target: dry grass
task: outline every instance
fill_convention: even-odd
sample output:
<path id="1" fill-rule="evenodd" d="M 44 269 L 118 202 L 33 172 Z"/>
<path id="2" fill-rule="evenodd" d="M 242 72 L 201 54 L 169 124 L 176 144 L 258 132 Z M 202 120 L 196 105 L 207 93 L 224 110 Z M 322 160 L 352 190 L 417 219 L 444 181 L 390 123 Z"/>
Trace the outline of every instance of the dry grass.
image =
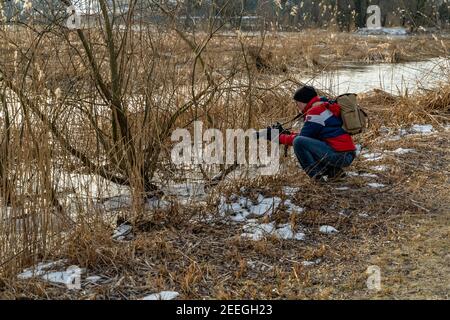
<path id="1" fill-rule="evenodd" d="M 286 159 L 285 170 L 281 176 L 241 181 L 220 185 L 207 200 L 207 204 L 175 205 L 167 212 L 140 212 L 139 218 L 134 220 L 135 240 L 121 243 L 110 239 L 115 220 L 135 216 L 135 210 L 124 210 L 109 217 L 95 205 L 102 195 L 77 195 L 75 221 L 65 221 L 54 200 L 62 200 L 66 193 L 55 194 L 52 186 L 56 179 L 52 174 L 55 168 L 68 173 L 92 173 L 91 169 L 74 159 L 54 140 L 43 120 L 32 116 L 12 128 L 2 121 L 2 135 L 9 134 L 9 149 L 4 159 L 16 174 L 14 182 L 25 189 L 17 192 L 1 192 L 5 201 L 11 195 L 8 205 L 14 209 L 14 219 L 26 221 L 22 227 L 2 221 L 0 226 L 9 240 L 1 243 L 0 298 L 24 298 L 134 299 L 149 293 L 168 289 L 179 291 L 185 299 L 217 298 L 224 299 L 253 298 L 323 299 L 345 297 L 370 296 L 365 290 L 365 271 L 370 253 L 380 251 L 379 256 L 387 253 L 378 246 L 412 230 L 399 228 L 399 223 L 415 216 L 445 214 L 449 201 L 445 188 L 448 177 L 448 149 L 449 133 L 443 131 L 443 125 L 448 122 L 449 87 L 443 88 L 424 97 L 394 97 L 381 92 L 363 98 L 362 102 L 372 115 L 371 129 L 360 139 L 373 151 L 391 150 L 400 146 L 418 150 L 413 154 L 385 158 L 381 164 L 390 165 L 390 170 L 380 174 L 378 181 L 389 186 L 381 191 L 368 188 L 366 178 L 354 177 L 344 182 L 326 186 L 314 184 L 300 171 L 294 159 Z M 313 74 L 319 70 L 341 67 L 349 62 L 399 62 L 446 55 L 447 40 L 418 37 L 394 40 L 355 37 L 347 34 L 332 34 L 316 31 L 302 34 L 270 34 L 265 37 L 221 35 L 213 38 L 203 52 L 204 67 L 192 70 L 193 58 L 191 49 L 174 31 L 143 38 L 156 47 L 149 53 L 142 38 L 135 41 L 133 70 L 129 75 L 133 82 L 124 92 L 124 101 L 139 94 L 150 99 L 151 111 L 147 119 L 143 115 L 143 100 L 127 107 L 131 127 L 143 143 L 154 139 L 155 150 L 163 144 L 161 124 L 174 107 L 192 100 L 191 89 L 198 91 L 209 81 L 206 69 L 217 86 L 207 99 L 197 101 L 173 123 L 173 127 L 187 127 L 195 119 L 203 120 L 207 125 L 218 129 L 260 127 L 295 114 L 290 97 L 300 71 Z M 24 81 L 28 96 L 52 116 L 60 116 L 59 127 L 69 138 L 71 142 L 100 163 L 113 154 L 99 150 L 94 127 L 84 118 L 74 118 L 67 105 L 56 98 L 55 89 L 60 88 L 70 103 L 77 103 L 84 112 L 97 104 L 98 95 L 89 70 L 76 53 L 82 45 L 76 38 L 60 54 L 49 51 L 59 36 L 44 38 L 29 71 L 23 65 L 14 71 L 14 50 L 6 49 L 5 69 L 15 81 Z M 215 213 L 217 209 L 217 194 L 230 194 L 246 187 L 252 197 L 258 191 L 266 195 L 282 195 L 282 186 L 300 187 L 293 201 L 306 209 L 305 214 L 292 219 L 282 209 L 273 216 L 276 221 L 305 226 L 309 231 L 305 243 L 269 239 L 259 242 L 244 241 L 239 236 L 242 227 L 219 220 L 212 224 L 191 221 L 193 215 Z M 38 280 L 18 281 L 15 275 L 19 270 L 38 261 L 60 259 L 87 269 L 87 275 L 101 275 L 105 280 L 99 284 L 86 284 L 83 292 L 73 292 Z M 399 143 L 382 140 L 382 127 L 400 128 L 414 123 L 431 123 L 442 132 L 438 135 L 406 138 Z M 166 179 L 185 179 L 184 173 L 166 165 L 171 146 L 168 142 L 155 161 L 155 170 Z M 102 58 L 107 52 L 99 34 L 91 32 L 90 39 L 95 45 L 96 58 Z M 321 235 L 317 228 L 324 224 L 334 225 L 341 232 L 332 237 Z M 97 129 L 110 130 L 109 115 L 99 114 Z M 71 67 L 50 68 L 51 64 L 71 56 Z M 323 261 L 316 267 L 303 267 L 302 261 L 319 259 Z M 31 34 L 13 40 L 24 49 Z M 356 161 L 355 170 L 367 172 L 367 162 Z M 75 84 L 77 91 L 87 93 L 76 101 L 70 87 Z M 141 61 L 155 62 L 151 82 L 145 75 L 152 68 Z M 201 34 L 193 40 L 202 44 L 208 36 Z M 351 191 L 335 191 L 341 185 L 352 187 Z M 122 170 L 119 161 L 107 168 Z M 273 78 L 281 75 L 285 79 L 274 85 Z M 33 83 L 30 79 L 39 78 L 46 69 L 43 80 Z M 100 72 L 108 80 L 108 70 L 105 66 Z M 6 179 L 2 176 L 2 190 L 6 190 Z M 370 219 L 358 215 L 364 212 L 370 213 Z M 45 107 L 48 97 L 56 102 Z M 387 294 L 402 294 L 402 288 Z M 442 291 L 435 291 L 436 297 L 444 297 Z M 342 211 L 350 214 L 345 217 L 338 213 Z"/>
<path id="2" fill-rule="evenodd" d="M 306 242 L 283 241 L 270 239 L 259 242 L 245 241 L 239 238 L 240 226 L 218 221 L 213 224 L 188 222 L 188 214 L 178 214 L 179 219 L 156 218 L 129 243 L 117 243 L 110 240 L 111 228 L 98 224 L 77 229 L 58 256 L 47 257 L 54 259 L 63 257 L 88 270 L 88 275 L 101 275 L 107 279 L 103 284 L 87 285 L 83 293 L 70 292 L 63 288 L 38 281 L 22 281 L 3 279 L 1 295 L 5 298 L 37 298 L 128 299 L 139 298 L 149 293 L 169 289 L 179 291 L 182 298 L 191 299 L 215 298 L 224 299 L 263 299 L 396 298 L 449 298 L 446 289 L 444 261 L 448 242 L 448 180 L 450 155 L 448 150 L 449 132 L 442 131 L 430 136 L 409 136 L 396 143 L 378 139 L 371 144 L 371 151 L 393 150 L 399 147 L 416 149 L 415 153 L 399 156 L 386 155 L 385 159 L 372 165 L 388 165 L 390 169 L 380 175 L 377 181 L 388 186 L 381 190 L 367 188 L 367 178 L 352 177 L 343 182 L 327 185 L 316 185 L 299 172 L 291 158 L 286 165 L 288 169 L 283 176 L 247 181 L 227 186 L 222 192 L 229 195 L 244 186 L 252 193 L 259 191 L 266 195 L 282 195 L 281 186 L 298 186 L 301 191 L 295 195 L 294 202 L 307 209 L 304 214 L 292 219 L 281 210 L 273 218 L 278 222 L 289 222 L 307 227 L 309 231 Z M 365 289 L 366 268 L 373 264 L 381 266 L 383 274 L 383 290 L 375 294 Z M 318 233 L 318 227 L 325 224 L 335 226 L 341 233 L 330 237 Z M 358 160 L 351 171 L 375 173 L 368 168 L 368 163 Z M 186 208 L 177 211 L 215 212 L 214 206 Z M 386 117 L 383 110 L 378 110 L 375 105 L 368 105 L 370 111 L 380 119 Z M 301 262 L 322 259 L 318 266 L 304 267 Z M 335 187 L 349 186 L 349 191 L 336 191 Z M 361 217 L 360 213 L 367 213 L 369 217 Z M 343 211 L 347 216 L 338 215 Z"/>

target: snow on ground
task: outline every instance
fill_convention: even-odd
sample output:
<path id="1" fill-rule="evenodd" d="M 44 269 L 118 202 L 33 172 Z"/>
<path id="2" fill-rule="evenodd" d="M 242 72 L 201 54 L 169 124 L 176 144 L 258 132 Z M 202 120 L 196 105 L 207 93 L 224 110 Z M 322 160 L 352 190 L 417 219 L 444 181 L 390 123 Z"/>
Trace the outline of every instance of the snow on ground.
<path id="1" fill-rule="evenodd" d="M 202 199 L 206 196 L 205 183 L 202 181 L 198 183 L 176 183 L 168 182 L 167 186 L 161 186 L 163 192 L 167 195 L 176 196 L 181 203 L 189 203 L 193 198 L 197 202 Z"/>
<path id="2" fill-rule="evenodd" d="M 365 153 L 367 154 L 362 154 L 362 156 L 365 160 L 366 161 L 378 161 L 383 159 L 384 157 L 384 155 L 380 153 Z"/>
<path id="3" fill-rule="evenodd" d="M 430 135 L 436 133 L 436 131 L 432 125 L 428 124 L 422 125 L 424 124 L 416 124 L 408 128 L 405 128 L 397 130 L 395 129 L 385 127 L 381 127 L 380 132 L 385 136 L 384 141 L 398 141 L 405 137 L 417 135 Z"/>
<path id="4" fill-rule="evenodd" d="M 132 226 L 128 224 L 123 224 L 119 226 L 114 230 L 112 238 L 115 240 L 120 241 L 124 241 L 133 237 L 132 232 Z"/>
<path id="5" fill-rule="evenodd" d="M 282 201 L 281 199 L 277 197 L 269 198 L 265 198 L 261 195 L 259 195 L 258 200 L 258 204 L 250 206 L 249 210 L 251 214 L 258 216 L 271 215 L 277 210 Z"/>
<path id="6" fill-rule="evenodd" d="M 283 193 L 287 196 L 293 196 L 301 190 L 300 188 L 291 187 L 287 186 L 283 187 Z"/>
<path id="7" fill-rule="evenodd" d="M 286 207 L 286 211 L 290 214 L 298 214 L 303 213 L 304 209 L 296 205 L 289 199 L 283 202 L 281 198 L 277 197 L 264 197 L 263 195 L 259 194 L 255 204 L 251 199 L 242 196 L 232 195 L 229 202 L 225 196 L 221 196 L 218 208 L 219 215 L 222 217 L 228 217 L 235 222 L 245 222 L 249 216 L 256 217 L 270 216 L 276 212 L 282 204 Z"/>
<path id="8" fill-rule="evenodd" d="M 293 202 L 289 199 L 285 201 L 284 204 L 287 208 L 287 212 L 291 214 L 299 214 L 304 212 L 304 209 L 292 203 Z"/>
<path id="9" fill-rule="evenodd" d="M 95 175 L 76 174 L 55 170 L 53 174 L 55 183 L 56 181 L 56 188 L 58 192 L 70 192 L 77 195 L 79 197 L 86 197 L 99 198 L 124 194 L 128 194 L 128 188 L 118 185 L 99 176 Z"/>
<path id="10" fill-rule="evenodd" d="M 363 35 L 380 35 L 399 36 L 406 36 L 410 33 L 404 28 L 385 28 L 381 27 L 379 28 L 361 28 L 356 31 L 356 34 Z"/>
<path id="11" fill-rule="evenodd" d="M 304 261 L 302 262 L 303 266 L 308 267 L 320 264 L 322 261 L 321 259 L 317 259 L 313 261 Z"/>
<path id="12" fill-rule="evenodd" d="M 377 189 L 387 187 L 383 184 L 377 183 L 369 183 L 368 185 L 369 187 Z"/>
<path id="13" fill-rule="evenodd" d="M 407 149 L 399 148 L 393 151 L 390 151 L 390 152 L 395 154 L 402 155 L 414 152 L 416 151 L 413 149 Z"/>
<path id="14" fill-rule="evenodd" d="M 370 167 L 371 170 L 381 172 L 387 171 L 389 168 L 388 166 L 384 165 L 379 165 L 381 166 L 376 166 Z"/>
<path id="15" fill-rule="evenodd" d="M 77 276 L 81 281 L 81 274 L 85 272 L 85 270 L 80 268 L 77 266 L 71 266 L 62 271 L 59 269 L 64 268 L 65 263 L 66 265 L 68 260 L 61 260 L 54 262 L 42 263 L 42 262 L 33 267 L 23 270 L 23 272 L 17 275 L 17 279 L 24 280 L 38 277 L 42 279 L 50 283 L 72 285 Z M 95 277 L 89 277 L 92 278 L 88 281 L 92 283 L 94 279 L 98 279 Z"/>
<path id="16" fill-rule="evenodd" d="M 276 225 L 276 222 L 266 223 L 261 223 L 256 219 L 249 219 L 249 217 L 256 218 L 272 216 L 282 205 L 288 214 L 301 214 L 305 210 L 299 206 L 294 204 L 290 198 L 284 201 L 278 197 L 265 197 L 259 194 L 255 202 L 245 196 L 231 195 L 228 200 L 224 195 L 220 197 L 218 208 L 219 215 L 224 218 L 228 218 L 232 221 L 240 223 L 245 223 L 241 237 L 255 241 L 259 241 L 270 236 L 274 236 L 280 239 L 289 240 L 304 240 L 306 236 L 301 230 L 293 230 L 291 224 Z M 299 189 L 295 188 L 285 187 L 284 192 L 291 194 L 295 194 Z"/>
<path id="17" fill-rule="evenodd" d="M 379 178 L 378 175 L 369 173 L 365 173 L 351 172 L 351 171 L 346 173 L 350 177 L 354 177 L 371 178 Z"/>
<path id="18" fill-rule="evenodd" d="M 360 174 L 356 172 L 352 172 L 350 171 L 346 173 L 348 174 L 347 175 L 350 177 L 358 177 L 359 175 Z"/>
<path id="19" fill-rule="evenodd" d="M 58 261 L 52 262 L 48 262 L 46 263 L 42 262 L 35 266 L 27 269 L 23 270 L 23 272 L 18 275 L 18 279 L 28 279 L 41 276 L 48 272 L 48 270 L 54 269 L 62 266 L 68 262 L 65 260 L 60 260 Z"/>
<path id="20" fill-rule="evenodd" d="M 362 174 L 359 176 L 366 178 L 377 178 L 379 177 L 375 174 L 365 173 L 363 174 Z"/>
<path id="21" fill-rule="evenodd" d="M 91 276 L 86 278 L 86 282 L 91 283 L 96 283 L 102 280 L 102 277 L 98 276 Z"/>
<path id="22" fill-rule="evenodd" d="M 428 124 L 422 125 L 424 124 L 416 124 L 408 128 L 400 129 L 398 133 L 400 138 L 405 136 L 412 135 L 429 135 L 435 133 L 436 131 L 432 125 Z"/>
<path id="23" fill-rule="evenodd" d="M 319 228 L 319 232 L 325 234 L 335 234 L 339 232 L 337 229 L 332 226 L 328 226 L 324 225 Z"/>
<path id="24" fill-rule="evenodd" d="M 64 271 L 60 271 L 50 272 L 43 275 L 40 277 L 44 280 L 53 283 L 62 284 L 69 285 L 67 284 L 72 284 L 76 276 L 81 276 L 82 270 L 77 266 L 73 266 L 68 268 L 68 269 Z"/>
<path id="25" fill-rule="evenodd" d="M 115 211 L 130 208 L 132 204 L 132 200 L 131 196 L 127 195 L 120 195 L 118 196 L 112 197 L 102 202 L 101 206 L 107 211 Z M 156 198 L 151 198 L 146 200 L 145 207 L 148 210 L 167 210 L 172 204 L 168 201 L 159 199 L 155 197 Z"/>
<path id="26" fill-rule="evenodd" d="M 179 293 L 174 291 L 161 291 L 163 292 L 153 294 L 146 296 L 140 300 L 154 301 L 152 300 L 172 300 L 176 299 L 179 295 Z"/>
<path id="27" fill-rule="evenodd" d="M 411 127 L 411 131 L 415 133 L 426 134 L 430 134 L 434 132 L 434 129 L 432 125 L 415 125 Z"/>
<path id="28" fill-rule="evenodd" d="M 265 238 L 270 236 L 274 236 L 280 239 L 287 240 L 296 240 L 301 241 L 305 239 L 306 237 L 305 233 L 304 233 L 299 230 L 293 230 L 291 224 L 285 224 L 277 226 L 275 222 L 267 223 L 260 223 L 256 220 L 249 220 L 247 224 L 243 227 L 244 233 L 241 234 L 241 237 L 255 241 L 259 241 Z"/>

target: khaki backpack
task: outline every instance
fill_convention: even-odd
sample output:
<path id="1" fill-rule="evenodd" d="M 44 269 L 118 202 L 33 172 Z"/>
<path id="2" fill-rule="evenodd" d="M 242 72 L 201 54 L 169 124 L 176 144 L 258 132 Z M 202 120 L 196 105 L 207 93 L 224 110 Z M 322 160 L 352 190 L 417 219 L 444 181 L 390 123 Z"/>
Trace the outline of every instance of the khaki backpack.
<path id="1" fill-rule="evenodd" d="M 341 117 L 343 121 L 343 129 L 351 135 L 359 134 L 363 132 L 367 129 L 368 125 L 368 116 L 366 112 L 362 109 L 358 103 L 357 94 L 348 93 L 337 97 L 336 101 L 341 108 Z"/>

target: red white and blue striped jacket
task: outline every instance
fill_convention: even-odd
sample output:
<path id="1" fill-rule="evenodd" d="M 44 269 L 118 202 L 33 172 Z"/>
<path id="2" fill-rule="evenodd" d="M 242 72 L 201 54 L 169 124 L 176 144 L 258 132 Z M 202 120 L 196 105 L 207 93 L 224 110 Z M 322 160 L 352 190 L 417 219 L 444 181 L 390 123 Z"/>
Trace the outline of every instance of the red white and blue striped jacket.
<path id="1" fill-rule="evenodd" d="M 280 135 L 280 143 L 284 145 L 288 145 L 292 146 L 294 139 L 298 136 L 302 136 L 320 140 L 325 142 L 337 152 L 344 152 L 355 151 L 356 147 L 351 136 L 342 128 L 343 123 L 340 114 L 340 106 L 335 102 L 330 101 L 324 97 L 317 97 L 309 102 L 304 111 L 304 125 L 300 133 L 288 134 L 284 134 Z"/>

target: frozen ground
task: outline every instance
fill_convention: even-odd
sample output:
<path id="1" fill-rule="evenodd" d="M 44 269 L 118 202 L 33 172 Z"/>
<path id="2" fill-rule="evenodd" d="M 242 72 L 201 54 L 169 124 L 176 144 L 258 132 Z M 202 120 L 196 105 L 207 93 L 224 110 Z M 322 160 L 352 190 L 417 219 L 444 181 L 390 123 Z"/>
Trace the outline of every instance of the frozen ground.
<path id="1" fill-rule="evenodd" d="M 281 188 L 283 196 L 266 196 L 261 193 L 250 193 L 253 191 L 242 188 L 240 193 L 230 195 L 232 196 L 219 195 L 216 212 L 211 212 L 211 216 L 218 216 L 218 218 L 238 226 L 241 228 L 237 236 L 244 240 L 257 241 L 272 238 L 290 241 L 304 241 L 314 230 L 290 223 L 277 223 L 273 216 L 281 212 L 291 215 L 301 215 L 306 211 L 301 205 L 295 202 L 295 196 L 303 191 L 300 188 L 288 185 Z M 72 283 L 75 276 L 81 275 L 81 282 L 82 286 L 102 281 L 102 277 L 94 275 L 84 278 L 86 271 L 74 266 L 67 268 L 67 261 L 60 260 L 55 262 L 38 263 L 35 267 L 26 269 L 16 277 L 21 280 L 29 280 L 35 278 L 58 285 L 66 285 Z M 390 185 L 382 180 L 383 172 L 390 170 L 390 166 L 384 165 L 378 165 L 374 163 L 386 157 L 393 157 L 398 158 L 418 151 L 400 147 L 393 150 L 376 151 L 372 150 L 364 150 L 360 158 L 368 163 L 368 169 L 379 172 L 379 175 L 365 172 L 349 172 L 349 176 L 366 178 L 364 184 L 356 188 L 367 189 L 378 189 L 383 190 Z M 131 199 L 128 195 L 119 195 L 103 201 L 102 205 L 109 210 L 116 210 L 130 205 Z M 432 125 L 415 125 L 409 128 L 400 130 L 402 137 L 412 135 L 429 135 L 436 132 Z M 123 224 L 114 230 L 112 238 L 118 241 L 129 241 L 133 239 L 133 231 L 131 225 Z M 169 300 L 178 298 L 178 293 L 173 291 L 164 291 L 146 296 L 142 300 Z M 148 209 L 168 209 L 172 203 L 166 200 L 150 199 L 146 204 Z M 172 195 L 176 197 L 176 190 L 180 192 L 180 198 L 193 197 L 193 193 L 204 197 L 204 193 L 191 192 L 193 188 L 179 185 Z M 339 231 L 335 226 L 329 225 L 317 226 L 317 232 L 330 236 L 339 236 Z M 341 186 L 333 189 L 344 192 L 351 192 L 356 186 Z M 303 261 L 304 267 L 312 267 L 320 263 L 320 259 L 311 261 Z M 372 217 L 366 212 L 357 212 L 358 217 L 369 219 Z M 100 188 L 95 185 L 95 179 L 88 179 L 94 186 L 87 186 L 91 191 Z M 343 211 L 338 214 L 348 217 L 353 213 Z M 398 133 L 387 129 L 386 137 Z M 214 226 L 214 220 L 204 222 Z M 198 190 L 197 184 L 194 190 Z"/>

